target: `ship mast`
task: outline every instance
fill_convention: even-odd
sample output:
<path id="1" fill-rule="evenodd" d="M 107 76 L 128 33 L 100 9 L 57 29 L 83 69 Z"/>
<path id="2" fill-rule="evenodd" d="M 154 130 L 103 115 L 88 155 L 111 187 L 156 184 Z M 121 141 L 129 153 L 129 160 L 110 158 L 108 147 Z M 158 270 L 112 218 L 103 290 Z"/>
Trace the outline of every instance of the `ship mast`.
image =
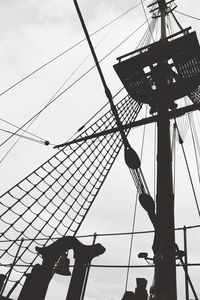
<path id="1" fill-rule="evenodd" d="M 160 94 L 163 97 L 158 101 L 157 128 L 157 188 L 156 203 L 157 209 L 156 213 L 157 217 L 157 223 L 155 235 L 155 293 L 156 299 L 177 300 L 176 281 L 175 245 L 174 220 L 174 199 L 172 179 L 172 159 L 170 137 L 170 124 L 168 110 L 169 112 L 169 102 L 165 93 L 167 82 L 165 77 L 159 84 Z M 167 6 L 165 0 L 158 0 L 161 20 L 161 40 L 166 38 L 166 26 L 165 19 Z M 160 67 L 162 70 L 162 65 L 166 62 L 160 62 L 161 66 Z"/>
<path id="2" fill-rule="evenodd" d="M 166 23 L 165 23 L 166 9 L 167 7 L 166 2 L 165 0 L 158 0 L 158 3 L 161 16 L 161 39 L 166 37 Z"/>

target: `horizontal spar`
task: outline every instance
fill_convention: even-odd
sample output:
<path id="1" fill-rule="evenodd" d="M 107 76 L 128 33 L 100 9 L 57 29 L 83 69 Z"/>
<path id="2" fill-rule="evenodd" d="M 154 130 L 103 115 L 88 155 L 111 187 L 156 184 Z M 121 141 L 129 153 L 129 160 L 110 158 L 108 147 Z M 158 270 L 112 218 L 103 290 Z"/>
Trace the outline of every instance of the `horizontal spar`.
<path id="1" fill-rule="evenodd" d="M 54 146 L 54 148 L 58 148 L 67 146 L 73 144 L 85 141 L 107 135 L 113 133 L 118 132 L 120 129 L 118 127 L 114 127 L 114 128 L 97 133 L 77 139 L 67 142 Z M 169 112 L 169 119 L 180 117 L 185 114 L 200 109 L 200 103 L 198 103 L 174 110 Z M 155 122 L 157 122 L 157 116 L 153 116 L 151 117 L 145 118 L 137 121 L 131 122 L 125 125 L 122 125 L 122 129 L 124 130 L 140 126 L 149 124 Z"/>

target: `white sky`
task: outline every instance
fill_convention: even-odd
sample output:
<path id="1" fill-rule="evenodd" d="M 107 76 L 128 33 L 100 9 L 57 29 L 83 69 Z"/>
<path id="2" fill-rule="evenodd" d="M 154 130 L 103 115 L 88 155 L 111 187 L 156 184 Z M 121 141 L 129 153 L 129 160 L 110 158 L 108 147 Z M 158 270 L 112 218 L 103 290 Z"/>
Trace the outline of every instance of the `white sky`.
<path id="1" fill-rule="evenodd" d="M 34 70 L 84 37 L 72 0 L 25 0 L 0 0 L 0 93 L 4 90 Z M 19 126 L 24 123 L 44 106 L 85 57 L 90 53 L 86 43 L 82 44 L 1 97 L 0 106 L 0 117 Z M 107 101 L 96 70 L 92 72 L 49 107 L 31 127 L 30 131 L 46 139 L 55 144 L 65 141 L 99 109 Z M 119 157 L 79 233 L 84 234 L 116 232 L 131 232 L 133 210 L 135 201 L 135 188 L 123 160 L 123 152 Z M 56 152 L 51 147 L 47 147 L 27 141 L 21 140 L 1 163 L 0 174 L 2 192 L 16 183 L 45 160 Z M 124 269 L 91 269 L 86 296 L 85 300 L 118 300 L 122 298 L 124 291 L 126 273 Z M 79 0 L 81 9 L 90 33 L 102 26 L 140 1 L 133 0 Z M 96 50 L 98 58 L 101 58 L 145 21 L 144 13 L 141 6 L 119 21 L 92 38 L 95 46 L 103 37 L 105 39 Z M 176 226 L 199 224 L 199 218 L 196 212 L 192 193 L 187 180 L 187 174 L 183 166 L 184 162 L 179 151 L 176 156 L 181 158 L 176 164 L 182 168 L 177 178 Z M 97 264 L 127 264 L 129 237 L 97 238 L 107 249 L 106 253 L 100 258 L 93 260 Z M 142 36 L 144 28 L 110 56 L 102 65 L 103 70 L 109 87 L 114 95 L 122 87 L 112 67 L 118 56 L 134 49 Z M 154 147 L 152 135 L 155 127 L 151 125 L 146 128 L 146 147 L 149 151 L 144 158 L 143 170 L 153 195 L 153 181 L 154 163 L 149 157 L 153 157 Z M 46 298 L 50 300 L 64 300 L 66 296 L 67 279 L 56 276 Z M 141 251 L 151 252 L 152 237 L 137 236 L 134 240 L 134 248 L 132 258 L 132 264 L 138 263 L 137 254 Z M 195 16 L 199 18 L 200 4 L 198 0 L 183 1 L 177 0 L 177 10 Z M 153 229 L 144 211 L 138 206 L 135 231 Z M 148 277 L 150 286 L 153 273 L 147 269 L 137 269 L 130 272 L 129 290 L 133 290 L 135 286 L 135 277 Z M 140 152 L 142 128 L 131 132 L 129 140 L 136 151 Z M 199 21 L 176 14 L 183 27 L 192 26 L 199 36 Z M 190 251 L 191 262 L 198 261 L 197 245 L 200 241 L 196 239 L 190 242 Z M 93 60 L 89 58 L 67 84 L 71 83 L 93 64 Z M 1 147 L 0 155 L 1 160 L 16 139 L 13 139 Z M 196 288 L 200 294 L 197 271 L 192 268 L 191 273 Z M 182 285 L 183 276 L 179 280 L 179 292 L 180 298 L 184 296 Z M 8 134 L 0 132 L 0 140 L 2 143 Z M 13 129 L 0 121 L 0 127 L 9 130 Z M 181 247 L 183 247 L 181 235 L 177 235 Z M 188 137 L 189 152 L 191 141 Z M 196 230 L 190 236 L 196 236 Z M 85 240 L 86 245 L 92 240 Z M 146 0 L 145 5 L 151 2 Z"/>

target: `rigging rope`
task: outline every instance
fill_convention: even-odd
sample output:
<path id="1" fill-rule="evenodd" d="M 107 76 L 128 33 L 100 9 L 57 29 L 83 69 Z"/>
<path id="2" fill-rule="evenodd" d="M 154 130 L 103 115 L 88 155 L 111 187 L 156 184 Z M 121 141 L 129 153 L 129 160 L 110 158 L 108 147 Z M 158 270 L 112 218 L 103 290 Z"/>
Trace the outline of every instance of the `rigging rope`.
<path id="1" fill-rule="evenodd" d="M 188 114 L 188 117 L 191 122 L 191 126 L 194 137 L 196 143 L 195 143 L 197 151 L 198 151 L 199 156 L 200 158 L 200 146 L 198 136 L 197 131 L 194 120 L 193 115 L 194 114 Z"/>
<path id="2" fill-rule="evenodd" d="M 193 145 L 195 154 L 195 158 L 196 162 L 197 171 L 199 182 L 200 184 L 200 175 L 199 162 L 197 153 L 199 148 L 199 143 L 197 134 L 194 121 L 193 119 L 193 115 L 192 114 L 188 114 L 188 116 L 190 128 L 191 133 L 192 137 Z M 197 145 L 195 142 L 195 137 L 196 139 Z M 200 150 L 199 152 L 199 157 L 200 155 Z"/>
<path id="3" fill-rule="evenodd" d="M 88 125 L 102 110 L 110 103 L 108 102 L 105 104 L 93 115 L 77 130 L 66 142 L 67 143 L 71 140 L 75 138 L 76 135 L 84 129 L 86 125 Z M 117 96 L 122 92 L 123 89 L 124 91 L 124 87 L 122 87 L 113 97 L 113 99 Z M 54 147 L 54 148 L 58 148 L 56 147 L 58 146 Z"/>
<path id="4" fill-rule="evenodd" d="M 40 246 L 43 245 L 42 239 L 46 239 L 45 245 L 53 238 L 61 237 L 65 235 L 76 235 L 108 174 L 122 146 L 122 141 L 119 132 L 93 140 L 81 143 L 71 146 L 64 147 L 38 168 L 8 191 L 1 196 L 0 206 L 1 214 L 0 224 L 2 233 L 0 239 L 7 240 L 7 243 L 1 243 L 0 256 L 1 261 L 8 262 L 14 257 L 21 238 L 25 238 L 24 239 L 16 264 L 33 265 L 37 260 L 37 256 L 35 250 L 36 245 Z M 121 121 L 125 124 L 135 120 L 141 108 L 141 104 L 136 103 L 130 96 L 126 96 L 116 106 Z M 93 133 L 112 128 L 115 124 L 115 120 L 111 111 L 106 113 L 79 135 L 79 137 L 83 137 Z M 30 267 L 26 267 L 22 270 L 15 266 L 11 275 L 10 280 L 21 281 L 24 275 L 24 270 L 26 274 Z M 128 129 L 124 132 L 128 134 Z"/>
<path id="5" fill-rule="evenodd" d="M 46 142 L 46 139 L 39 137 L 39 136 L 27 131 L 24 131 L 22 128 L 22 131 L 38 139 L 39 140 L 44 141 L 42 142 Z M 19 127 L 12 123 L 5 120 L 1 118 L 0 117 L 0 121 L 1 121 L 18 129 L 19 129 Z"/>
<path id="6" fill-rule="evenodd" d="M 200 18 L 195 17 L 185 13 L 175 10 L 175 12 L 176 12 L 180 14 L 191 18 L 196 20 L 200 21 Z"/>
<path id="7" fill-rule="evenodd" d="M 18 134 L 14 134 L 17 136 L 21 138 L 27 139 L 27 140 L 41 144 L 45 145 L 49 145 L 49 142 L 41 140 L 36 139 L 26 136 Z M 14 133 L 10 131 L 2 128 L 0 128 L 0 131 L 10 134 L 14 135 L 12 134 Z"/>
<path id="8" fill-rule="evenodd" d="M 133 239 L 134 235 L 132 233 L 130 241 L 130 245 L 128 259 L 127 271 L 125 285 L 125 289 L 124 291 L 126 292 L 128 287 L 129 275 L 130 271 L 131 257 L 133 245 Z M 136 219 L 136 214 L 138 199 L 138 193 L 137 193 L 135 201 L 135 205 L 134 210 L 132 226 L 132 232 L 134 232 L 135 225 Z"/>
<path id="9" fill-rule="evenodd" d="M 179 142 L 181 146 L 184 158 L 186 165 L 186 166 L 188 173 L 192 189 L 195 201 L 196 207 L 198 212 L 199 218 L 200 216 L 200 209 L 197 198 L 193 182 L 189 166 L 187 158 L 184 147 L 182 138 L 181 138 L 178 128 L 176 121 L 175 119 L 175 123 L 177 131 L 179 138 Z"/>
<path id="10" fill-rule="evenodd" d="M 105 94 L 110 104 L 110 106 L 116 121 L 116 123 L 119 129 L 124 145 L 124 146 L 128 146 L 128 142 L 126 136 L 123 131 L 121 122 L 116 109 L 113 101 L 113 97 L 109 88 L 107 84 L 103 73 L 98 60 L 95 50 L 91 41 L 90 36 L 87 29 L 83 18 L 78 4 L 77 0 L 73 0 L 74 4 L 80 20 L 83 30 L 85 35 L 91 52 L 97 69 L 103 86 L 104 88 Z"/>
<path id="11" fill-rule="evenodd" d="M 172 10 L 170 13 L 171 13 L 174 19 L 180 30 L 183 30 L 183 28 L 178 20 L 174 14 Z"/>
<path id="12" fill-rule="evenodd" d="M 147 45 L 150 44 L 152 37 L 152 36 L 151 32 L 153 33 L 155 29 L 156 23 L 157 23 L 155 18 L 152 18 L 152 19 L 149 26 L 151 27 L 151 31 L 150 33 L 149 29 L 148 27 L 144 34 L 142 38 L 138 44 L 136 48 L 137 49 L 142 48 L 142 47 Z"/>
<path id="13" fill-rule="evenodd" d="M 59 94 L 49 103 L 47 104 L 37 113 L 26 122 L 16 131 L 13 133 L 15 134 L 17 133 L 35 118 L 42 112 L 50 105 L 63 95 L 66 92 L 71 88 L 85 76 L 97 66 L 95 65 L 94 65 L 90 68 L 79 77 L 71 84 Z M 100 63 L 106 59 L 109 56 L 117 49 L 123 44 L 131 37 L 140 29 L 146 24 L 146 21 L 143 23 L 135 30 L 130 34 L 121 42 L 109 52 L 101 59 L 99 60 L 99 64 Z M 4 145 L 12 136 L 10 136 L 10 137 L 0 144 L 0 146 Z"/>
<path id="14" fill-rule="evenodd" d="M 146 230 L 144 231 L 125 232 L 121 232 L 103 233 L 95 233 L 97 237 L 102 237 L 117 236 L 132 235 L 132 234 L 136 235 L 143 234 L 150 234 L 155 232 L 155 230 Z M 179 227 L 175 228 L 175 231 L 179 231 L 187 229 L 193 229 L 200 228 L 200 224 L 196 225 Z M 29 238 L 27 239 L 23 239 L 23 241 L 37 241 L 37 240 L 41 242 L 42 241 L 49 241 L 49 238 L 39 238 L 33 239 Z M 94 234 L 89 234 L 85 235 L 76 235 L 76 238 L 90 238 L 94 236 Z M 12 242 L 21 241 L 21 239 L 11 239 L 9 240 L 1 240 L 1 243 L 8 243 Z M 59 239 L 59 236 L 51 239 L 53 241 Z M 1 264 L 0 262 L 0 265 L 7 266 L 9 265 L 10 267 L 10 264 Z"/>
<path id="15" fill-rule="evenodd" d="M 149 24 L 149 19 L 147 17 L 146 11 L 144 5 L 143 6 L 143 1 L 141 0 L 142 5 L 145 16 L 148 26 L 146 31 L 145 32 L 138 45 L 136 48 L 137 49 L 142 48 L 142 47 L 147 45 L 151 43 L 151 41 L 152 39 L 154 43 L 155 42 L 154 35 L 155 28 L 157 23 L 158 12 L 152 14 L 151 22 Z"/>
<path id="16" fill-rule="evenodd" d="M 131 258 L 133 246 L 133 237 L 134 235 L 132 233 L 130 241 L 130 246 L 129 250 L 127 270 L 125 286 L 125 293 L 127 290 L 129 278 L 130 268 Z M 138 193 L 137 191 L 135 202 L 135 204 L 133 216 L 132 228 L 132 232 L 134 232 L 135 228 L 136 216 L 137 207 L 138 199 Z M 146 128 L 146 125 L 145 125 L 143 130 L 142 143 L 141 147 L 140 160 L 142 161 L 143 154 L 144 148 L 144 144 Z M 147 108 L 146 106 L 145 117 L 146 118 L 147 116 Z M 133 179 L 133 175 L 130 169 L 129 169 L 132 177 Z"/>
<path id="17" fill-rule="evenodd" d="M 4 95 L 6 93 L 24 81 L 42 69 L 51 63 L 65 54 L 79 45 L 87 39 L 84 38 L 59 54 L 55 57 L 51 59 L 47 62 L 27 75 L 17 82 L 2 92 L 1 91 L 0 96 Z M 142 4 L 140 3 L 137 4 L 130 8 L 122 14 L 98 29 L 89 36 L 92 36 L 104 29 L 127 14 L 134 9 L 140 5 Z"/>
<path id="18" fill-rule="evenodd" d="M 146 20 L 148 24 L 148 28 L 151 35 L 151 37 L 153 41 L 154 43 L 155 41 L 153 36 L 153 32 L 150 24 L 148 19 L 144 5 L 143 1 L 144 2 L 145 1 L 141 0 L 141 4 L 143 9 Z"/>
<path id="19" fill-rule="evenodd" d="M 177 125 L 173 124 L 173 128 L 172 141 L 172 152 L 173 168 L 173 192 L 175 196 L 175 185 L 176 175 L 175 177 L 176 171 L 176 132 L 177 134 L 176 126 Z"/>
<path id="20" fill-rule="evenodd" d="M 47 105 L 51 103 L 53 100 L 66 84 L 79 69 L 88 58 L 89 56 L 90 58 L 90 54 L 88 55 L 87 55 L 75 69 L 71 74 L 60 87 L 53 95 L 49 101 L 48 101 Z M 22 138 L 29 139 L 29 138 L 24 136 L 24 135 L 27 131 L 23 130 L 23 134 L 21 135 L 10 132 L 11 136 L 18 136 L 20 137 L 10 148 L 3 157 L 0 161 L 1 164 L 4 159 L 5 159 L 14 147 L 20 140 L 21 137 Z M 27 128 L 28 130 L 41 114 L 44 111 L 41 111 L 32 121 Z M 112 29 L 98 42 L 98 43 L 95 48 L 95 49 L 98 47 L 111 31 Z M 49 142 L 47 141 L 43 141 L 45 142 L 41 142 L 46 146 L 50 144 Z M 34 139 L 31 139 L 29 140 L 36 142 L 39 142 Z M 56 146 L 52 144 L 51 144 L 51 145 Z M 18 129 L 20 128 L 18 127 L 17 127 Z M 41 143 L 40 140 L 39 143 Z"/>
<path id="21" fill-rule="evenodd" d="M 159 29 L 158 22 L 156 22 L 156 26 L 155 31 L 156 32 L 155 35 L 155 39 L 158 40 L 158 33 Z"/>
<path id="22" fill-rule="evenodd" d="M 179 117 L 176 121 L 178 125 L 179 131 L 180 134 L 182 139 L 185 140 L 189 127 L 189 122 L 188 115 L 184 115 L 186 116 Z M 185 106 L 189 105 L 189 104 L 186 97 L 185 97 L 179 101 L 180 108 L 181 107 L 185 107 Z M 177 141 L 179 141 L 178 135 L 176 135 Z"/>
<path id="23" fill-rule="evenodd" d="M 167 26 L 169 34 L 170 35 L 174 34 L 173 33 L 173 28 L 170 16 L 169 15 L 168 13 L 167 18 Z"/>
<path id="24" fill-rule="evenodd" d="M 118 113 L 114 104 L 112 95 L 108 87 L 104 76 L 99 63 L 94 49 L 91 41 L 80 10 L 78 4 L 76 0 L 74 0 L 74 3 L 82 26 L 85 34 L 92 54 L 102 83 L 107 97 L 110 104 L 111 109 L 115 119 L 124 145 L 125 151 L 125 157 L 126 155 L 126 151 L 130 150 L 133 152 L 135 151 L 131 148 L 124 131 L 122 127 L 122 124 L 119 117 Z M 140 176 L 141 171 L 137 170 L 133 171 L 130 167 L 130 171 L 132 172 L 132 176 L 135 176 L 137 172 L 138 177 L 134 179 L 139 179 L 139 174 Z M 129 261 L 131 258 L 131 252 L 132 248 L 133 236 L 131 238 L 131 242 L 129 256 Z M 125 289 L 127 289 L 127 286 L 129 274 L 129 269 L 128 267 L 127 274 L 126 285 Z M 135 205 L 135 210 L 133 224 L 133 228 L 135 225 L 136 207 Z M 140 177 L 140 182 L 137 183 L 135 187 L 139 187 L 142 181 Z M 138 169 L 139 167 L 140 166 L 135 167 Z"/>

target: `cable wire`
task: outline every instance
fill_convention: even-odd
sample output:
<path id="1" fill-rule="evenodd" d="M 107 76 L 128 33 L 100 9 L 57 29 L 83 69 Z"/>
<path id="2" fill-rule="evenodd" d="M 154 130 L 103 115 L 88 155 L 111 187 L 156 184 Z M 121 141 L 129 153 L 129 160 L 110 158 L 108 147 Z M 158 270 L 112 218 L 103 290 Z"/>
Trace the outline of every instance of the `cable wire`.
<path id="1" fill-rule="evenodd" d="M 45 142 L 47 140 L 43 138 L 38 136 L 39 135 L 36 135 L 28 131 L 24 131 L 22 128 L 22 131 L 32 136 L 37 138 L 37 139 Z M 4 122 L 5 123 L 18 129 L 19 129 L 19 127 L 12 123 L 8 121 L 1 118 L 0 117 L 0 121 Z"/>
<path id="2" fill-rule="evenodd" d="M 132 235 L 132 234 L 136 235 L 141 234 L 151 234 L 155 232 L 155 230 L 146 230 L 144 231 L 125 232 L 121 232 L 103 233 L 96 233 L 97 237 L 102 237 L 119 236 Z M 194 225 L 188 226 L 178 227 L 173 230 L 178 231 L 179 231 L 187 229 L 195 229 L 200 228 L 200 224 L 196 225 Z M 49 240 L 48 236 L 47 238 L 43 237 L 44 238 L 25 238 L 22 240 L 27 241 L 45 241 Z M 20 242 L 21 240 L 21 238 L 17 239 L 9 239 L 1 240 L 1 243 Z M 89 234 L 85 235 L 76 235 L 77 238 L 88 238 L 93 237 L 94 234 Z M 59 236 L 51 238 L 52 241 L 59 239 Z M 169 230 L 171 230 L 170 228 Z"/>
<path id="3" fill-rule="evenodd" d="M 47 145 L 47 142 L 49 146 L 49 142 L 41 140 L 36 139 L 26 136 L 25 136 L 18 134 L 14 134 L 17 136 L 21 138 L 27 139 L 27 140 L 41 144 Z M 0 128 L 0 131 L 13 135 L 13 132 L 10 131 L 5 129 Z"/>
<path id="4" fill-rule="evenodd" d="M 193 144 L 195 155 L 196 164 L 198 177 L 199 182 L 200 184 L 200 175 L 199 164 L 197 152 L 198 151 L 197 148 L 198 148 L 197 146 L 198 144 L 199 145 L 198 141 L 198 137 L 197 135 L 195 126 L 192 114 L 188 114 L 188 116 L 190 128 Z M 196 144 L 195 142 L 195 138 L 196 136 L 197 145 Z"/>
<path id="5" fill-rule="evenodd" d="M 77 130 L 66 142 L 67 144 L 70 140 L 74 139 L 74 137 L 84 129 L 86 125 L 88 125 L 102 110 L 110 103 L 108 102 L 105 104 L 93 115 Z M 124 87 L 122 87 L 113 97 L 113 99 L 117 96 L 122 92 L 123 89 L 124 91 Z"/>
<path id="6" fill-rule="evenodd" d="M 62 89 L 66 84 L 79 69 L 83 64 L 90 56 L 92 54 L 88 54 L 90 55 L 87 55 L 75 69 L 67 79 L 61 86 L 54 94 L 48 102 L 47 104 L 51 103 L 56 96 Z M 0 161 L 1 164 L 4 159 L 5 159 L 14 147 L 20 140 L 20 138 L 12 145 L 12 146 L 3 157 Z M 15 134 L 11 132 L 8 132 L 13 136 L 19 136 L 19 137 L 28 139 L 30 138 L 24 136 L 24 135 L 27 130 L 21 135 L 17 134 L 17 133 Z M 112 28 L 100 41 L 95 48 L 97 48 L 112 30 Z M 31 128 L 30 127 L 36 120 L 40 115 L 42 112 L 36 116 L 32 121 L 27 128 Z M 49 145 L 50 143 L 47 141 L 43 142 L 39 141 L 41 143 L 45 145 Z M 30 139 L 32 141 L 38 142 L 38 139 L 37 141 L 34 139 Z M 19 128 L 18 126 L 17 128 Z M 54 144 L 53 146 L 55 146 Z"/>
<path id="7" fill-rule="evenodd" d="M 172 10 L 170 13 L 171 13 L 174 19 L 180 30 L 183 30 L 183 28 L 178 20 L 174 14 Z"/>
<path id="8" fill-rule="evenodd" d="M 148 24 L 148 28 L 152 38 L 153 42 L 155 42 L 153 35 L 153 33 L 148 19 L 145 8 L 143 2 L 145 1 L 141 0 L 141 4 L 143 9 L 146 20 Z"/>
<path id="9" fill-rule="evenodd" d="M 176 191 L 175 189 L 176 185 L 175 186 L 176 179 L 176 175 L 175 177 L 176 171 L 176 132 L 177 134 L 176 128 L 176 124 L 174 124 L 173 127 L 172 143 L 172 151 L 173 167 L 173 188 L 174 196 Z"/>
<path id="10" fill-rule="evenodd" d="M 196 20 L 200 21 L 200 18 L 195 17 L 185 13 L 183 13 L 179 11 L 176 10 L 174 11 L 180 14 L 191 18 Z"/>
<path id="11" fill-rule="evenodd" d="M 173 33 L 173 28 L 170 16 L 168 13 L 167 18 L 167 26 L 169 34 L 170 35 L 174 34 Z"/>
<path id="12" fill-rule="evenodd" d="M 42 112 L 50 105 L 63 95 L 66 92 L 82 79 L 85 76 L 97 66 L 95 65 L 94 65 L 90 68 L 79 77 L 71 84 L 59 94 L 50 102 L 48 103 L 37 113 L 26 122 L 17 130 L 15 131 L 13 135 L 17 133 L 29 123 Z M 123 44 L 139 30 L 146 24 L 146 21 L 143 23 L 135 30 L 130 34 L 121 42 L 109 52 L 101 59 L 99 60 L 99 64 L 100 63 L 106 59 L 109 56 L 117 49 Z M 13 136 L 10 136 L 10 137 L 0 144 L 0 146 L 2 146 Z"/>
<path id="13" fill-rule="evenodd" d="M 30 127 L 36 120 L 46 107 L 48 107 L 54 100 L 56 96 L 61 90 L 64 86 L 80 67 L 85 61 L 89 56 L 87 56 L 79 65 L 74 71 L 67 79 L 62 85 L 56 92 L 45 106 L 42 110 L 41 110 L 31 119 L 16 131 L 10 134 L 12 135 L 4 141 L 0 146 L 3 146 L 5 142 L 6 142 L 12 137 L 16 135 L 19 136 L 17 133 L 21 130 L 23 130 L 24 125 L 25 127 L 31 120 L 31 122 L 27 128 L 31 128 Z M 137 5 L 136 5 L 132 7 L 124 13 L 109 23 L 109 25 L 112 23 L 115 21 L 119 20 L 122 16 L 126 15 L 127 13 L 131 11 L 139 5 L 138 3 Z M 19 142 L 20 138 L 12 145 L 12 146 L 7 152 L 4 156 L 0 162 L 1 163 L 7 156 L 11 151 L 15 145 Z M 28 77 L 24 78 L 24 80 L 30 76 L 34 73 L 37 71 L 35 71 L 28 75 Z M 108 26 L 108 24 L 107 23 L 104 27 L 97 31 L 95 33 Z M 45 145 L 49 145 L 49 142 L 47 141 L 44 142 Z M 98 44 L 100 44 L 105 37 L 100 41 L 100 43 Z M 24 138 L 24 134 L 20 136 Z M 48 63 L 52 62 L 52 60 L 49 62 Z M 42 68 L 40 66 L 40 68 L 38 70 Z M 70 51 L 72 48 L 71 46 Z M 16 86 L 17 84 L 13 85 Z M 59 56 L 55 57 L 58 58 L 58 57 Z M 19 84 L 21 82 L 20 80 Z M 45 66 L 47 65 L 46 63 Z M 82 128 L 84 128 L 83 126 Z M 107 34 L 106 35 L 107 37 Z"/>
<path id="14" fill-rule="evenodd" d="M 200 210 L 198 202 L 197 197 L 194 186 L 190 170 L 187 158 L 184 147 L 183 142 L 183 140 L 181 138 L 178 127 L 176 121 L 175 119 L 176 127 L 180 142 L 179 140 L 179 142 L 181 146 L 182 150 L 186 165 L 190 181 L 194 197 L 196 206 L 199 216 L 200 218 Z"/>
<path id="15" fill-rule="evenodd" d="M 38 68 L 33 71 L 18 81 L 2 92 L 1 91 L 0 96 L 4 95 L 6 93 L 24 81 L 39 71 L 65 54 L 79 45 L 85 41 L 86 41 L 86 38 L 85 38 L 81 40 L 59 54 L 42 65 Z M 140 3 L 137 4 L 130 8 L 122 14 L 95 31 L 89 36 L 92 36 L 104 29 L 119 19 L 127 14 L 138 6 L 142 4 Z"/>
<path id="16" fill-rule="evenodd" d="M 131 256 L 132 252 L 133 244 L 133 239 L 134 235 L 132 233 L 130 241 L 130 245 L 128 259 L 127 271 L 125 285 L 125 293 L 127 290 L 129 277 L 130 269 Z M 138 199 L 138 194 L 137 192 L 135 204 L 133 217 L 132 228 L 132 232 L 134 232 L 136 219 L 136 214 Z"/>
<path id="17" fill-rule="evenodd" d="M 131 258 L 133 246 L 133 237 L 134 235 L 132 233 L 130 241 L 130 245 L 128 259 L 128 264 L 126 277 L 125 286 L 125 293 L 127 290 L 129 278 L 130 268 Z M 136 219 L 136 215 L 138 199 L 138 193 L 137 191 L 136 197 L 134 210 L 132 226 L 132 232 L 134 232 Z M 146 125 L 145 125 L 143 130 L 142 143 L 141 147 L 140 160 L 142 160 L 144 148 L 144 144 L 146 129 Z M 146 106 L 145 119 L 147 115 L 147 108 Z M 132 177 L 133 177 L 133 173 L 131 172 L 130 172 Z"/>

